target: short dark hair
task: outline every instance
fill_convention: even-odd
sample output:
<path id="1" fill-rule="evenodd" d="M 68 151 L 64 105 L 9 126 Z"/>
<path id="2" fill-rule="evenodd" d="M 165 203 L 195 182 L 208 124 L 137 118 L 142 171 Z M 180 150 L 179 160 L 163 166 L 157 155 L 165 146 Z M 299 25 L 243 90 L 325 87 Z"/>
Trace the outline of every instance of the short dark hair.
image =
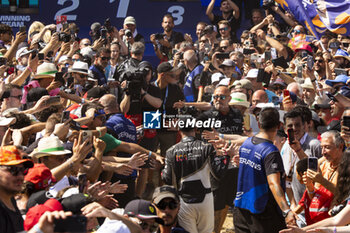
<path id="1" fill-rule="evenodd" d="M 296 165 L 296 170 L 298 174 L 302 176 L 304 172 L 306 172 L 308 168 L 308 158 L 304 158 L 300 160 L 299 160 Z"/>
<path id="2" fill-rule="evenodd" d="M 96 57 L 100 57 L 102 53 L 111 53 L 111 50 L 110 49 L 105 47 L 101 47 L 101 48 L 97 50 L 96 55 Z"/>
<path id="3" fill-rule="evenodd" d="M 293 109 L 296 111 L 300 111 L 301 114 L 304 118 L 307 123 L 310 123 L 312 119 L 312 113 L 310 109 L 306 106 L 302 105 L 298 105 Z"/>
<path id="4" fill-rule="evenodd" d="M 163 18 L 163 19 L 166 18 L 171 18 L 173 23 L 174 21 L 174 17 L 170 14 L 168 13 L 164 15 Z"/>
<path id="5" fill-rule="evenodd" d="M 0 34 L 4 34 L 8 32 L 12 32 L 11 33 L 13 32 L 11 27 L 6 24 L 4 24 L 0 23 Z"/>
<path id="6" fill-rule="evenodd" d="M 101 104 L 97 103 L 87 103 L 83 104 L 83 105 L 81 109 L 81 115 L 84 116 L 85 116 L 85 115 L 88 109 L 89 110 L 91 108 L 93 108 L 97 110 L 97 111 L 104 110 L 104 108 Z"/>
<path id="7" fill-rule="evenodd" d="M 260 128 L 266 131 L 276 128 L 277 130 L 280 125 L 279 117 L 279 113 L 277 109 L 272 107 L 268 107 L 261 110 L 259 114 L 259 120 Z"/>
<path id="8" fill-rule="evenodd" d="M 289 118 L 295 118 L 300 117 L 303 123 L 305 123 L 305 118 L 303 116 L 302 112 L 300 110 L 293 108 L 293 109 L 286 113 L 285 114 L 283 118 L 284 118 L 284 123 L 286 123 L 286 119 Z"/>

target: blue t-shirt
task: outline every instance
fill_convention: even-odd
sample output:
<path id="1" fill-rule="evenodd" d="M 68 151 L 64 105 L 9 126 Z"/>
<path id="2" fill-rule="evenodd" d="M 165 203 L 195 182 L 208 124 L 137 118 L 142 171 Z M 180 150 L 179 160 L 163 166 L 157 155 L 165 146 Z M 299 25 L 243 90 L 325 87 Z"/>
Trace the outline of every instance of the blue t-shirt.
<path id="1" fill-rule="evenodd" d="M 121 113 L 118 113 L 111 115 L 107 121 L 106 122 L 106 126 L 108 130 L 109 134 L 110 133 L 119 140 L 122 141 L 132 143 L 137 143 L 137 137 L 136 128 L 134 124 Z M 123 152 L 119 152 L 117 157 L 130 157 L 133 155 Z M 137 173 L 135 169 L 131 176 L 136 177 Z M 118 176 L 122 177 L 126 177 L 124 176 L 118 175 Z"/>

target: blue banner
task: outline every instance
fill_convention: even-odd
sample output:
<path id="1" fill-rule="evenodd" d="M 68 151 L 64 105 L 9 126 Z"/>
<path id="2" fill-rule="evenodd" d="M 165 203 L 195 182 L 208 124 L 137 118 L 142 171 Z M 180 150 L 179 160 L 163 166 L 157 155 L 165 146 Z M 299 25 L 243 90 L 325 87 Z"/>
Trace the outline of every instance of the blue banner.
<path id="1" fill-rule="evenodd" d="M 335 33 L 339 34 L 350 35 L 350 0 L 315 0 L 311 1 L 307 0 L 276 0 L 277 3 L 285 10 L 293 14 L 296 20 L 300 23 L 304 25 L 315 37 L 319 38 L 327 29 Z"/>

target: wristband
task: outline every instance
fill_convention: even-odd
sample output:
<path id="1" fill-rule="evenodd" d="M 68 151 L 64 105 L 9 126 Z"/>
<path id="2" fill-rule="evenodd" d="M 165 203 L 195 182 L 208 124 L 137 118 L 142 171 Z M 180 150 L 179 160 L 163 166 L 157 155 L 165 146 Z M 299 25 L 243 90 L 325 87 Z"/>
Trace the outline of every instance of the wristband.
<path id="1" fill-rule="evenodd" d="M 337 233 L 337 230 L 336 225 L 333 230 L 333 233 Z"/>
<path id="2" fill-rule="evenodd" d="M 315 82 L 316 80 L 317 79 L 313 79 L 312 81 L 311 79 L 311 82 Z"/>
<path id="3" fill-rule="evenodd" d="M 81 98 L 81 103 L 84 104 L 85 103 L 85 99 L 83 98 Z"/>
<path id="4" fill-rule="evenodd" d="M 224 135 L 221 133 L 219 133 L 219 138 L 224 139 Z"/>
<path id="5" fill-rule="evenodd" d="M 29 67 L 31 66 L 27 66 L 27 68 L 32 74 L 33 72 L 33 70 Z"/>
<path id="6" fill-rule="evenodd" d="M 38 224 L 37 224 L 33 226 L 32 229 L 33 230 L 37 233 L 44 233 L 40 228 Z"/>
<path id="7" fill-rule="evenodd" d="M 149 151 L 148 155 L 148 159 L 150 159 L 152 154 L 152 151 Z"/>

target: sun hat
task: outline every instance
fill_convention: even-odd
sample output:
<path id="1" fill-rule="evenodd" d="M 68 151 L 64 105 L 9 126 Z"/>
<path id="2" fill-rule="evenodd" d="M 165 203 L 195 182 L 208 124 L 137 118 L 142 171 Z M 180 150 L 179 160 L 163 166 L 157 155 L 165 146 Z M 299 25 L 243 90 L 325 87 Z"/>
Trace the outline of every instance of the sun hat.
<path id="1" fill-rule="evenodd" d="M 231 99 L 229 103 L 229 105 L 237 105 L 242 106 L 247 108 L 251 105 L 250 104 L 247 100 L 247 98 L 246 94 L 245 94 L 241 92 L 233 92 L 235 93 L 231 93 Z"/>
<path id="2" fill-rule="evenodd" d="M 79 73 L 83 74 L 88 75 L 88 69 L 89 71 L 88 67 L 89 68 L 87 63 L 85 62 L 79 61 L 75 61 L 71 69 L 70 67 L 68 70 L 69 73 L 75 72 L 73 73 Z"/>
<path id="3" fill-rule="evenodd" d="M 17 146 L 3 146 L 1 147 L 0 148 L 0 165 L 11 166 L 11 165 L 15 165 L 24 164 L 25 167 L 29 168 L 33 167 L 33 163 L 31 159 L 24 159 L 22 158 L 20 153 L 16 147 Z"/>
<path id="4" fill-rule="evenodd" d="M 235 65 L 235 64 L 232 60 L 228 59 L 226 59 L 222 62 L 223 63 L 219 65 L 219 68 L 228 67 L 234 67 Z"/>
<path id="5" fill-rule="evenodd" d="M 16 60 L 17 60 L 21 57 L 25 55 L 29 54 L 28 47 L 23 47 L 19 49 L 18 49 L 16 53 Z"/>
<path id="6" fill-rule="evenodd" d="M 303 84 L 301 84 L 301 86 L 302 88 L 315 90 L 311 80 L 310 78 L 306 78 Z"/>
<path id="7" fill-rule="evenodd" d="M 211 84 L 215 84 L 213 83 L 218 82 L 221 80 L 225 78 L 225 77 L 222 73 L 218 72 L 213 74 L 212 73 L 211 80 Z"/>
<path id="8" fill-rule="evenodd" d="M 16 118 L 12 117 L 6 117 L 0 116 L 0 126 L 8 126 L 16 122 Z"/>
<path id="9" fill-rule="evenodd" d="M 58 71 L 55 65 L 56 64 L 45 62 L 43 64 L 39 65 L 37 69 L 37 73 L 34 76 L 35 79 L 46 78 L 50 78 L 55 77 L 55 75 Z"/>
<path id="10" fill-rule="evenodd" d="M 47 167 L 43 164 L 36 163 L 33 167 L 29 169 L 27 174 L 25 175 L 24 180 L 27 181 L 28 181 L 34 184 L 36 190 L 40 190 L 44 189 L 49 186 L 52 182 L 56 182 L 49 168 Z"/>
<path id="11" fill-rule="evenodd" d="M 24 221 L 24 228 L 27 232 L 28 231 L 36 224 L 37 224 L 40 218 L 44 213 L 48 211 L 49 212 L 59 211 L 63 210 L 63 208 L 61 204 L 58 200 L 52 198 L 48 200 L 43 204 L 37 205 L 29 209 L 26 215 L 26 217 Z"/>
<path id="12" fill-rule="evenodd" d="M 250 69 L 247 74 L 245 78 L 257 78 L 258 74 L 258 69 Z"/>
<path id="13" fill-rule="evenodd" d="M 136 21 L 134 17 L 133 16 L 129 16 L 125 18 L 124 21 L 124 25 L 131 24 L 136 25 Z"/>
<path id="14" fill-rule="evenodd" d="M 38 146 L 33 152 L 31 155 L 33 157 L 39 158 L 41 157 L 53 155 L 62 155 L 71 154 L 72 152 L 68 150 L 65 150 L 63 145 L 59 138 L 56 136 L 51 136 L 47 137 L 44 137 L 39 141 Z"/>
<path id="15" fill-rule="evenodd" d="M 158 204 L 164 199 L 167 198 L 171 198 L 175 200 L 179 201 L 179 197 L 176 189 L 172 186 L 166 185 L 162 185 L 164 186 L 158 187 L 156 188 L 153 194 L 152 201 L 153 199 L 153 203 Z"/>

